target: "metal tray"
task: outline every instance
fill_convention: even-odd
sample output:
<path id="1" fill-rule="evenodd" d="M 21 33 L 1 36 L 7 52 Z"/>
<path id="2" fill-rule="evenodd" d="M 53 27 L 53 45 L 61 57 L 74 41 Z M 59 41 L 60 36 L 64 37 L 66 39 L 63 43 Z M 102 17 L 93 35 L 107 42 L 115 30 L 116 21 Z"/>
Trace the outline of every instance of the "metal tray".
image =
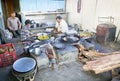
<path id="1" fill-rule="evenodd" d="M 26 57 L 22 57 L 24 58 L 21 58 L 15 61 L 13 65 L 13 69 L 18 72 L 27 72 L 31 70 L 35 67 L 36 63 L 36 61 L 32 58 Z"/>

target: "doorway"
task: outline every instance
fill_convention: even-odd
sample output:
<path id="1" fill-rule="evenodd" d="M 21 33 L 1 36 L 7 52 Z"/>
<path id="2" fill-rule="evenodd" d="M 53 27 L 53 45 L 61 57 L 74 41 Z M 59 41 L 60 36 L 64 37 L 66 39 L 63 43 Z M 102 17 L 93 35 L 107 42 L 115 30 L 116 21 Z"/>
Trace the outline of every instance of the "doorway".
<path id="1" fill-rule="evenodd" d="M 19 0 L 1 0 L 2 6 L 3 15 L 4 23 L 4 27 L 7 28 L 7 20 L 11 13 L 11 12 L 15 11 L 16 12 L 20 12 L 20 9 Z"/>

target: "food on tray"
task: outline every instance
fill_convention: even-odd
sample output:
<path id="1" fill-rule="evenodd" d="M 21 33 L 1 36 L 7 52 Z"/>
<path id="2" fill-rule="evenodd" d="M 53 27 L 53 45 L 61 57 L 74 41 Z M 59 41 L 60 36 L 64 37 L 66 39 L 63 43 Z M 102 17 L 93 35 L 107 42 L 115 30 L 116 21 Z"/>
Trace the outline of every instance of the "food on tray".
<path id="1" fill-rule="evenodd" d="M 14 50 L 12 46 L 3 46 L 5 47 L 1 47 L 0 50 L 0 54 L 2 54 L 6 52 L 12 52 Z"/>
<path id="2" fill-rule="evenodd" d="M 93 33 L 86 31 L 82 31 L 84 32 L 80 32 L 80 37 L 90 37 L 94 35 Z"/>

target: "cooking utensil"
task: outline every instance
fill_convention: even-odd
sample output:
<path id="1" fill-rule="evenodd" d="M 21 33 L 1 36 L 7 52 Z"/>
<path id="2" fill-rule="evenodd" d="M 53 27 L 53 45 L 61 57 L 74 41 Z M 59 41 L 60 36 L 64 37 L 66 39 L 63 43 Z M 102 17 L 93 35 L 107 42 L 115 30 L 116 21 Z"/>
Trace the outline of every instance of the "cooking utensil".
<path id="1" fill-rule="evenodd" d="M 49 37 L 47 33 L 38 33 L 37 35 L 39 40 L 45 40 L 49 39 Z"/>
<path id="2" fill-rule="evenodd" d="M 40 47 L 36 48 L 35 49 L 35 53 L 33 54 L 37 55 L 40 55 L 41 53 Z"/>
<path id="3" fill-rule="evenodd" d="M 15 61 L 13 65 L 13 69 L 18 72 L 27 72 L 31 70 L 35 67 L 36 63 L 36 61 L 32 58 L 26 57 L 22 57 L 24 58 L 21 58 Z"/>
<path id="4" fill-rule="evenodd" d="M 75 43 L 79 41 L 79 37 L 71 36 L 65 36 L 61 37 L 62 42 L 71 43 Z"/>

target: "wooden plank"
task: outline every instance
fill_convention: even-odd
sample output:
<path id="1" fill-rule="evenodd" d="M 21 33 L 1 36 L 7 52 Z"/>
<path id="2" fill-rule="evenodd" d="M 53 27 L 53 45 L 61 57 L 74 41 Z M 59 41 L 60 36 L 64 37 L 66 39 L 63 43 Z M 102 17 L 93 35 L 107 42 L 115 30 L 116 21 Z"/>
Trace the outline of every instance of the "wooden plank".
<path id="1" fill-rule="evenodd" d="M 99 53 L 93 50 L 88 50 L 90 51 L 83 51 L 83 54 L 81 55 L 83 55 L 90 60 L 94 60 L 95 59 L 106 55 L 107 54 Z"/>
<path id="2" fill-rule="evenodd" d="M 120 51 L 118 55 L 118 52 L 113 52 L 113 54 L 102 57 L 99 58 L 93 61 L 90 61 L 86 63 L 83 67 L 84 70 L 87 71 L 94 71 L 95 73 L 96 74 L 108 71 L 116 68 L 120 67 Z M 117 53 L 117 54 L 116 55 L 116 53 Z"/>

